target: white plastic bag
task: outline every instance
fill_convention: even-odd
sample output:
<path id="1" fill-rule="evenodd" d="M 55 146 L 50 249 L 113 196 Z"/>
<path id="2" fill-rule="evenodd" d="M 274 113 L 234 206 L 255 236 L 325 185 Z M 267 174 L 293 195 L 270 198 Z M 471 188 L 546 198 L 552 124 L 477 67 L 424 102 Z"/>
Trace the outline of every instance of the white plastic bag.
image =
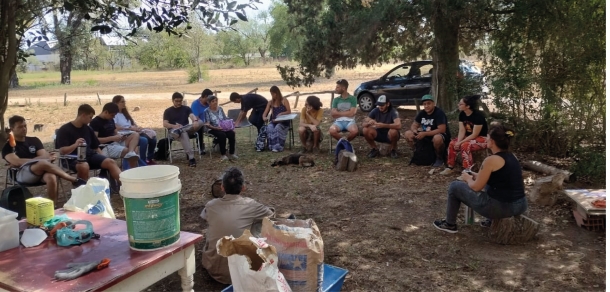
<path id="1" fill-rule="evenodd" d="M 228 257 L 228 261 L 233 290 L 237 292 L 248 291 L 281 292 L 291 292 L 291 288 L 278 268 L 278 260 L 276 251 L 274 247 L 267 244 L 264 238 L 257 238 L 252 236 L 249 230 L 245 229 L 242 236 L 236 239 L 232 236 L 226 236 L 217 241 L 217 253 L 225 257 Z"/>
<path id="2" fill-rule="evenodd" d="M 65 204 L 63 208 L 69 211 L 83 212 L 98 215 L 107 218 L 116 219 L 115 215 L 109 200 L 110 192 L 109 184 L 108 180 L 95 177 L 93 177 L 88 180 L 87 184 L 71 190 L 71 197 Z"/>

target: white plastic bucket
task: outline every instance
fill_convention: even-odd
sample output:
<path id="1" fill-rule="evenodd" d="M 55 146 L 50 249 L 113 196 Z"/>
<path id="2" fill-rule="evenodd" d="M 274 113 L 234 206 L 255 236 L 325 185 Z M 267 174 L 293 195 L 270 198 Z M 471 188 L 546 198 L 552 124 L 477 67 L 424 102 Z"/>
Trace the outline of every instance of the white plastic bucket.
<path id="1" fill-rule="evenodd" d="M 141 251 L 150 251 L 160 249 L 175 243 L 180 239 L 180 228 L 179 195 L 181 188 L 181 183 L 179 179 L 179 168 L 171 165 L 155 165 L 133 168 L 121 173 L 120 180 L 122 184 L 120 193 L 123 198 L 130 248 Z"/>

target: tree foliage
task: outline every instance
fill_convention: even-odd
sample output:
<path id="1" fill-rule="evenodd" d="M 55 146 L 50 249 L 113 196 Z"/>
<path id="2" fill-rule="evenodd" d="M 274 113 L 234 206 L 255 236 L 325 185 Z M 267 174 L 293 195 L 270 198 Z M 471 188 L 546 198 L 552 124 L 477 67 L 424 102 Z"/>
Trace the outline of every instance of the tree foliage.
<path id="1" fill-rule="evenodd" d="M 302 39 L 300 35 L 295 33 L 295 28 L 297 24 L 294 20 L 294 18 L 289 15 L 287 6 L 281 2 L 274 2 L 270 8 L 270 14 L 273 19 L 273 23 L 269 29 L 269 42 L 270 44 L 269 49 L 271 57 L 279 57 L 277 56 L 285 57 L 292 59 L 299 46 Z"/>

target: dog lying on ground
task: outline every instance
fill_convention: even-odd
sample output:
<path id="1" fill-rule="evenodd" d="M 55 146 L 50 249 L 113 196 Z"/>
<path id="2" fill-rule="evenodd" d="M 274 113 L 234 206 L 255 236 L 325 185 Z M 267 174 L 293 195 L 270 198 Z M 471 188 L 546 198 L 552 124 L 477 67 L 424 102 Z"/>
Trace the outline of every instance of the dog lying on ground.
<path id="1" fill-rule="evenodd" d="M 43 131 L 44 125 L 45 124 L 35 124 L 34 127 L 34 132 L 41 131 Z"/>
<path id="2" fill-rule="evenodd" d="M 293 164 L 298 165 L 302 167 L 311 167 L 315 165 L 313 158 L 306 155 L 296 153 L 280 158 L 276 159 L 271 166 L 279 166 Z"/>

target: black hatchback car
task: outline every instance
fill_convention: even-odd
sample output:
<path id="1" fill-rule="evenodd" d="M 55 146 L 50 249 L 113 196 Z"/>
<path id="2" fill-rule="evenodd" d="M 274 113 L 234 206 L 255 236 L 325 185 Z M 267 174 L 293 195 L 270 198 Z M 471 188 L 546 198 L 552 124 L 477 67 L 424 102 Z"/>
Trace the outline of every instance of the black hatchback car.
<path id="1" fill-rule="evenodd" d="M 415 105 L 415 100 L 425 95 L 430 93 L 432 78 L 433 65 L 432 60 L 421 60 L 402 64 L 394 68 L 380 78 L 360 84 L 354 91 L 354 96 L 357 97 L 359 107 L 363 111 L 368 112 L 375 108 L 376 101 L 379 96 L 385 95 L 393 105 L 397 106 L 404 105 Z M 482 72 L 472 63 L 461 59 L 459 69 L 465 77 L 480 77 Z"/>

